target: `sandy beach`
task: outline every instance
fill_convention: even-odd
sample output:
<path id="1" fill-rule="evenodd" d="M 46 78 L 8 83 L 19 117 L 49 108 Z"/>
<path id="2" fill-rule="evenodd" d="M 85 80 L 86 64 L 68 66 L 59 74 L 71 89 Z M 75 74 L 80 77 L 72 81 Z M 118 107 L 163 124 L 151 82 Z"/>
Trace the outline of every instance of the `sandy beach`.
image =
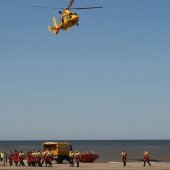
<path id="1" fill-rule="evenodd" d="M 143 167 L 143 163 L 141 162 L 133 162 L 127 163 L 127 166 L 125 167 L 123 167 L 121 162 L 111 162 L 109 163 L 82 163 L 81 162 L 80 167 L 69 167 L 69 164 L 56 164 L 54 163 L 52 168 L 50 167 L 26 167 L 28 166 L 23 167 L 19 167 L 11 166 L 13 167 L 7 166 L 0 166 L 0 169 L 3 170 L 24 170 L 31 169 L 38 170 L 42 169 L 47 170 L 51 169 L 66 170 L 75 170 L 79 169 L 86 170 L 114 170 L 112 169 L 118 170 L 122 169 L 131 170 L 133 169 L 134 170 L 152 169 L 157 170 L 170 170 L 170 163 L 158 162 L 160 163 L 152 163 L 152 165 L 150 168 L 148 165 L 145 167 Z"/>

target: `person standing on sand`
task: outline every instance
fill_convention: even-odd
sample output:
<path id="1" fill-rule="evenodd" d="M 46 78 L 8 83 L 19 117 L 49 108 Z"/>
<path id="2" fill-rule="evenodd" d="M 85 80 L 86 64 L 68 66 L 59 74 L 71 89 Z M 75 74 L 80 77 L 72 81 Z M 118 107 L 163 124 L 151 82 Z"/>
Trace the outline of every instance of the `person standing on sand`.
<path id="1" fill-rule="evenodd" d="M 143 165 L 145 168 L 146 162 L 149 164 L 150 167 L 151 165 L 149 158 L 149 152 L 146 150 L 145 149 L 143 156 L 144 154 L 144 165 Z"/>
<path id="2" fill-rule="evenodd" d="M 25 153 L 21 151 L 20 152 L 18 156 L 19 160 L 19 166 L 25 166 L 24 160 L 25 158 Z"/>
<path id="3" fill-rule="evenodd" d="M 121 154 L 121 156 L 124 168 L 126 165 L 127 157 L 127 153 L 124 149 Z"/>
<path id="4" fill-rule="evenodd" d="M 13 152 L 11 150 L 8 157 L 9 163 L 9 165 L 12 166 L 13 164 Z"/>
<path id="5" fill-rule="evenodd" d="M 42 151 L 42 160 L 41 165 L 42 167 L 46 159 L 47 153 L 46 151 Z"/>
<path id="6" fill-rule="evenodd" d="M 5 151 L 5 164 L 8 165 L 8 155 Z"/>
<path id="7" fill-rule="evenodd" d="M 75 152 L 75 157 L 77 165 L 77 167 L 79 167 L 80 157 L 80 152 L 78 151 Z"/>
<path id="8" fill-rule="evenodd" d="M 74 167 L 74 152 L 72 151 L 70 151 L 69 156 L 70 167 Z"/>
<path id="9" fill-rule="evenodd" d="M 5 153 L 3 151 L 1 154 L 2 164 L 0 165 L 5 166 Z"/>

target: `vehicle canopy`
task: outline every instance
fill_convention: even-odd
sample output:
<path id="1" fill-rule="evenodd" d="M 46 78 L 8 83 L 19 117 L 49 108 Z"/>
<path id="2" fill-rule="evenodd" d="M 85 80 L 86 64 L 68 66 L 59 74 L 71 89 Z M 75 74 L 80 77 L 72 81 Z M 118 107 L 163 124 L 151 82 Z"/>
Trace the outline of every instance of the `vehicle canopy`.
<path id="1" fill-rule="evenodd" d="M 54 159 L 56 159 L 58 163 L 58 159 L 60 163 L 61 161 L 59 160 L 68 160 L 69 156 L 69 153 L 71 149 L 72 151 L 72 146 L 67 142 L 44 142 L 42 145 L 42 150 L 45 151 L 51 151 L 54 157 Z"/>

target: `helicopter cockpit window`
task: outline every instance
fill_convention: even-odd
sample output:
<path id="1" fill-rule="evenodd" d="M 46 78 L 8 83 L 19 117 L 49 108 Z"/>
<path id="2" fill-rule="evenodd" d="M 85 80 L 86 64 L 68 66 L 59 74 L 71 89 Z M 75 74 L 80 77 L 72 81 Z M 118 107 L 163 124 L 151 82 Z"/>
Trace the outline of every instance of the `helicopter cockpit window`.
<path id="1" fill-rule="evenodd" d="M 69 19 L 71 19 L 73 14 L 74 13 L 69 13 Z"/>

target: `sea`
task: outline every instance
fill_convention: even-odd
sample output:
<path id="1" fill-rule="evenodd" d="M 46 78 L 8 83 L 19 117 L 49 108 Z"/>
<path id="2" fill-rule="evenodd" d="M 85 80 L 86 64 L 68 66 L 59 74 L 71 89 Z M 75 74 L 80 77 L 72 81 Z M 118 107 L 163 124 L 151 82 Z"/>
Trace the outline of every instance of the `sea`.
<path id="1" fill-rule="evenodd" d="M 90 150 L 99 155 L 99 158 L 95 161 L 98 162 L 105 163 L 110 162 L 121 161 L 121 152 L 122 150 L 126 150 L 128 154 L 128 159 L 126 159 L 130 162 L 137 161 L 142 161 L 143 159 L 143 154 L 144 150 L 148 150 L 150 154 L 150 158 L 151 162 L 170 162 L 170 140 L 69 140 L 71 141 L 66 141 L 69 142 L 72 146 L 74 151 L 75 150 L 79 150 L 80 152 L 84 152 Z M 0 141 L 0 151 L 5 151 L 3 152 L 9 153 L 10 151 L 14 151 L 15 149 L 19 151 L 21 150 L 25 152 L 29 150 L 41 150 L 42 148 L 42 143 L 47 141 L 35 140 L 37 141 Z"/>

